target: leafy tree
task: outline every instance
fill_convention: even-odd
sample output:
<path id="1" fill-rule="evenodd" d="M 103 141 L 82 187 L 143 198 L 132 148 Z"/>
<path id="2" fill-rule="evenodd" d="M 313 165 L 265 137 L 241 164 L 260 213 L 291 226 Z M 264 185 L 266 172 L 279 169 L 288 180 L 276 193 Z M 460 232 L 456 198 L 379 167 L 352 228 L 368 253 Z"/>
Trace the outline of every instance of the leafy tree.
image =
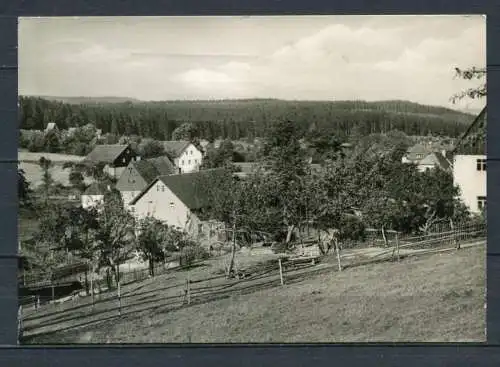
<path id="1" fill-rule="evenodd" d="M 135 229 L 134 218 L 124 208 L 119 191 L 113 190 L 106 193 L 104 197 L 104 202 L 102 206 L 99 210 L 97 215 L 99 225 L 96 240 L 99 242 L 101 251 L 101 264 L 109 268 L 115 277 L 116 284 L 120 285 L 120 265 L 128 259 L 134 248 L 135 240 Z"/>
<path id="2" fill-rule="evenodd" d="M 454 103 L 464 98 L 476 99 L 480 99 L 486 97 L 487 93 L 486 72 L 486 68 L 473 66 L 469 68 L 464 69 L 455 67 L 456 77 L 467 80 L 481 80 L 478 86 L 469 88 L 454 95 L 451 99 Z"/>
<path id="3" fill-rule="evenodd" d="M 48 199 L 54 185 L 54 180 L 50 171 L 53 165 L 52 161 L 42 156 L 39 160 L 39 166 L 41 167 L 42 171 L 42 179 L 41 188 L 44 194 L 45 201 L 47 202 Z"/>
<path id="4" fill-rule="evenodd" d="M 91 293 L 94 294 L 93 289 L 93 275 L 97 266 L 99 258 L 99 245 L 96 238 L 99 228 L 99 223 L 97 219 L 97 212 L 95 208 L 87 209 L 79 207 L 69 207 L 64 214 L 65 230 L 62 244 L 66 249 L 75 254 L 87 264 L 85 271 L 85 287 L 87 294 Z M 90 269 L 91 275 L 91 283 L 89 288 L 88 273 Z"/>
<path id="5" fill-rule="evenodd" d="M 186 140 L 190 141 L 199 135 L 196 126 L 192 123 L 183 123 L 173 131 L 172 136 L 172 140 Z"/>
<path id="6" fill-rule="evenodd" d="M 40 152 L 44 150 L 45 146 L 45 140 L 42 132 L 36 132 L 31 134 L 28 140 L 28 144 L 27 144 L 29 152 Z"/>
<path id="7" fill-rule="evenodd" d="M 53 130 L 52 130 L 45 133 L 44 138 L 44 151 L 52 153 L 56 153 L 60 151 L 60 140 L 57 132 Z"/>
<path id="8" fill-rule="evenodd" d="M 26 207 L 30 205 L 30 195 L 32 192 L 29 181 L 27 180 L 25 175 L 25 171 L 19 168 L 18 168 L 17 172 L 18 176 L 18 197 L 19 203 L 21 207 Z"/>
<path id="9" fill-rule="evenodd" d="M 81 171 L 76 168 L 72 168 L 69 174 L 69 181 L 72 187 L 79 191 L 80 193 L 84 192 L 87 186 L 85 183 L 83 174 Z"/>
<path id="10" fill-rule="evenodd" d="M 146 159 L 148 158 L 152 158 L 156 157 L 163 156 L 166 154 L 164 148 L 164 147 L 160 142 L 153 140 L 146 140 L 148 141 L 143 141 L 141 145 L 139 147 L 139 155 Z"/>
<path id="11" fill-rule="evenodd" d="M 148 261 L 149 267 L 149 272 L 152 277 L 154 277 L 154 266 L 155 262 L 163 261 L 165 258 L 166 251 L 175 249 L 174 243 L 176 236 L 175 230 L 166 225 L 162 222 L 152 217 L 147 217 L 138 222 L 139 231 L 137 238 L 137 246 L 143 255 L 144 259 Z"/>

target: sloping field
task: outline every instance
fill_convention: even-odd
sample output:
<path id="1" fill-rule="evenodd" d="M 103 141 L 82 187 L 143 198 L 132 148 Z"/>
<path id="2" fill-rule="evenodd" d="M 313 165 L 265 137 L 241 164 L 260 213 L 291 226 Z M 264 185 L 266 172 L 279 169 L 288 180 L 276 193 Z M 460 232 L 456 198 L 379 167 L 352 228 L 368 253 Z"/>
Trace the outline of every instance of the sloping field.
<path id="1" fill-rule="evenodd" d="M 64 154 L 52 153 L 40 152 L 36 152 L 18 151 L 18 160 L 22 162 L 30 162 L 37 163 L 42 156 L 50 160 L 55 163 L 62 162 L 62 163 L 67 162 L 77 162 L 81 161 L 86 157 L 80 156 Z"/>
<path id="2" fill-rule="evenodd" d="M 261 286 L 255 281 L 228 281 L 215 277 L 211 262 L 187 272 L 173 272 L 123 288 L 122 315 L 118 316 L 116 299 L 109 293 L 91 311 L 88 300 L 80 299 L 77 304 L 52 305 L 37 312 L 31 311 L 25 317 L 26 343 L 97 343 L 230 342 L 365 342 L 369 341 L 436 342 L 485 341 L 485 244 L 453 251 L 405 258 L 399 262 L 371 264 L 349 268 L 341 272 L 334 271 L 335 267 L 327 263 L 303 270 L 285 272 L 285 286 L 279 286 L 279 276 L 274 271 Z M 191 305 L 183 304 L 182 297 L 188 274 L 193 282 Z"/>
<path id="3" fill-rule="evenodd" d="M 34 152 L 18 151 L 18 158 L 19 162 L 18 165 L 20 169 L 24 170 L 26 178 L 30 183 L 33 188 L 37 186 L 41 183 L 42 175 L 42 170 L 38 163 L 40 158 L 44 157 L 51 160 L 54 164 L 50 170 L 53 179 L 57 182 L 67 186 L 69 185 L 69 177 L 70 169 L 63 169 L 63 164 L 66 162 L 77 162 L 82 161 L 85 157 L 81 156 L 61 154 L 40 152 Z M 86 182 L 90 182 L 90 180 L 86 180 Z"/>

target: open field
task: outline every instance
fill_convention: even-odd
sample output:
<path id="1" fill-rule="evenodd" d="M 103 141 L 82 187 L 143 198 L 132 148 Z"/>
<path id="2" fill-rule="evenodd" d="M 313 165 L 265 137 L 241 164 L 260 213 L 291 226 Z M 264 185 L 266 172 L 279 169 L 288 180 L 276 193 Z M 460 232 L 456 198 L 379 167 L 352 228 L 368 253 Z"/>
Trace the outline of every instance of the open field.
<path id="1" fill-rule="evenodd" d="M 274 269 L 270 275 L 256 276 L 244 281 L 228 281 L 219 275 L 221 260 L 216 258 L 188 271 L 170 272 L 142 282 L 123 287 L 122 316 L 118 315 L 116 299 L 112 293 L 102 295 L 92 313 L 88 297 L 62 305 L 50 305 L 37 312 L 30 310 L 24 315 L 25 343 L 107 343 L 216 342 L 350 342 L 373 341 L 452 342 L 485 340 L 485 243 L 454 251 L 407 257 L 398 262 L 369 264 L 345 269 L 342 273 L 335 271 L 334 261 L 285 272 L 285 286 L 279 286 L 279 276 Z M 188 273 L 192 283 L 190 305 L 184 304 L 182 297 Z M 263 253 L 256 257 L 239 255 L 248 265 L 271 258 Z"/>
<path id="2" fill-rule="evenodd" d="M 85 157 L 80 156 L 41 152 L 39 153 L 22 151 L 18 151 L 18 165 L 20 169 L 24 170 L 26 179 L 28 180 L 33 188 L 38 186 L 41 182 L 42 176 L 42 170 L 38 163 L 39 160 L 42 156 L 53 161 L 53 166 L 50 171 L 55 182 L 57 182 L 67 186 L 69 185 L 69 177 L 70 169 L 63 169 L 63 164 L 66 162 L 77 162 L 82 161 Z M 86 181 L 90 182 L 88 179 Z"/>
<path id="3" fill-rule="evenodd" d="M 31 152 L 19 150 L 18 153 L 18 160 L 21 162 L 30 162 L 37 163 L 42 156 L 50 160 L 55 163 L 74 162 L 80 162 L 86 157 L 82 156 L 72 155 L 55 153 L 39 152 Z"/>

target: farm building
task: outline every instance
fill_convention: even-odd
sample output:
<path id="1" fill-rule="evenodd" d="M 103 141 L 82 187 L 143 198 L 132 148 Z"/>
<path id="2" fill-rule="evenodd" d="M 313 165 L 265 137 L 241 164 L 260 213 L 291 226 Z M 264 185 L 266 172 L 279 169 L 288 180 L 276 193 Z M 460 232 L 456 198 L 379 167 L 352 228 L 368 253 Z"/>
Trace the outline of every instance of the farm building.
<path id="1" fill-rule="evenodd" d="M 113 177 L 119 177 L 132 160 L 137 160 L 138 156 L 134 150 L 128 145 L 97 145 L 89 155 L 85 158 L 84 162 L 96 165 L 97 164 L 101 163 L 105 164 L 105 171 Z"/>
<path id="2" fill-rule="evenodd" d="M 204 175 L 223 173 L 222 169 L 216 169 L 180 174 L 159 176 L 155 179 L 138 195 L 129 203 L 129 209 L 137 219 L 142 219 L 146 217 L 153 217 L 171 226 L 177 227 L 196 237 L 200 237 L 210 231 L 210 226 L 214 224 L 203 213 L 208 204 L 208 192 L 204 186 L 200 182 Z"/>
<path id="3" fill-rule="evenodd" d="M 197 147 L 192 143 L 188 141 L 163 141 L 164 150 L 171 159 L 175 165 L 178 169 L 179 173 L 187 173 L 197 171 L 202 162 L 203 156 L 203 152 Z"/>
<path id="4" fill-rule="evenodd" d="M 158 176 L 163 176 L 177 173 L 177 169 L 167 156 L 149 159 L 143 160 L 131 161 L 120 177 L 116 185 L 116 189 L 120 191 L 125 207 L 131 201 Z"/>
<path id="5" fill-rule="evenodd" d="M 454 157 L 453 172 L 454 182 L 460 189 L 460 195 L 462 200 L 472 212 L 477 213 L 481 212 L 486 206 L 486 155 L 457 155 Z"/>
<path id="6" fill-rule="evenodd" d="M 84 209 L 87 209 L 96 206 L 101 205 L 104 201 L 104 196 L 107 191 L 111 190 L 110 186 L 100 183 L 92 183 L 85 191 L 81 196 L 81 204 Z"/>

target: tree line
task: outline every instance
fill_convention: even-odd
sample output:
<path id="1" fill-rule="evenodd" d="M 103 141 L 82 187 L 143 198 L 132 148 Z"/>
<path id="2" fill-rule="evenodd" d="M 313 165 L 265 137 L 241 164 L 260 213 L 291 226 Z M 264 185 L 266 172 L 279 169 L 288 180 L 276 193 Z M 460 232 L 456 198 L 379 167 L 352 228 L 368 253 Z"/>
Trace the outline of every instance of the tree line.
<path id="1" fill-rule="evenodd" d="M 186 123 L 192 124 L 192 133 L 201 139 L 213 140 L 218 138 L 234 140 L 248 138 L 263 137 L 267 128 L 276 120 L 290 120 L 295 122 L 303 133 L 313 126 L 323 131 L 344 138 L 354 134 L 367 135 L 373 133 L 385 133 L 392 130 L 398 130 L 410 135 L 440 135 L 456 137 L 465 131 L 466 125 L 471 120 L 471 116 L 460 112 L 440 107 L 427 106 L 403 101 L 368 102 L 358 101 L 318 102 L 269 100 L 199 101 L 137 102 L 72 104 L 35 97 L 20 96 L 19 125 L 21 129 L 32 130 L 43 130 L 49 122 L 56 122 L 59 128 L 79 127 L 92 123 L 104 133 L 108 133 L 118 136 L 130 136 L 135 135 L 162 140 L 173 140 L 175 129 Z"/>

